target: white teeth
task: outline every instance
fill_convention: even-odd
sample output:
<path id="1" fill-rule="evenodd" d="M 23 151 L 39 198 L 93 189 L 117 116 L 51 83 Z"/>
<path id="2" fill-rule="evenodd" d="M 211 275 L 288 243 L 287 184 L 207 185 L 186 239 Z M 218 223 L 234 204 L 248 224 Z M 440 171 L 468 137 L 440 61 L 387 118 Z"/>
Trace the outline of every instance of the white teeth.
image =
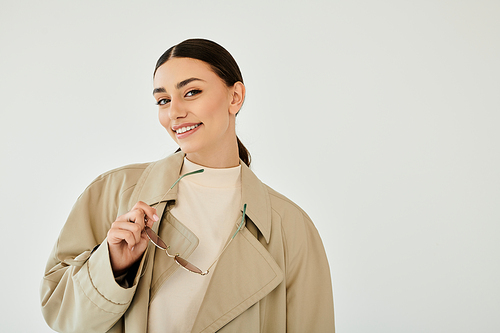
<path id="1" fill-rule="evenodd" d="M 182 128 L 176 130 L 177 135 L 178 134 L 181 134 L 188 131 L 193 129 L 199 126 L 199 124 L 195 125 L 186 127 L 182 127 Z"/>

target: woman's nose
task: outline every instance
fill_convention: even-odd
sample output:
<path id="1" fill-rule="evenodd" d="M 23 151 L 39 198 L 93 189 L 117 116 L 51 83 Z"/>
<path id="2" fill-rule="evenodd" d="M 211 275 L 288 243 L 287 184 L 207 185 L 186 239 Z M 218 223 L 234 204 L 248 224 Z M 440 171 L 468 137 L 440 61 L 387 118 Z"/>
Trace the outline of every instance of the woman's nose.
<path id="1" fill-rule="evenodd" d="M 187 111 L 185 110 L 185 106 L 181 101 L 177 101 L 171 100 L 171 104 L 169 110 L 169 117 L 172 121 L 173 120 L 186 117 Z"/>

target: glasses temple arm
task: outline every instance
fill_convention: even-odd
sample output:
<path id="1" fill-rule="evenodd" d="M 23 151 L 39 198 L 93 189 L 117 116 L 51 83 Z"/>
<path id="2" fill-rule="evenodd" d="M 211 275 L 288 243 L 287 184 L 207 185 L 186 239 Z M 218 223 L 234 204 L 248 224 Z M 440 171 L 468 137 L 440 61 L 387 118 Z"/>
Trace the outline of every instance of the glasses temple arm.
<path id="1" fill-rule="evenodd" d="M 186 176 L 204 172 L 204 169 L 199 169 L 185 174 L 179 177 L 173 184 L 169 189 L 162 197 L 158 202 L 150 206 L 152 207 L 159 204 L 159 203 L 163 201 L 163 200 L 167 195 L 175 186 L 180 180 Z"/>
<path id="2" fill-rule="evenodd" d="M 234 239 L 234 238 L 238 232 L 239 232 L 243 225 L 245 220 L 246 210 L 246 206 L 248 205 L 244 204 L 243 210 L 242 219 L 237 229 L 231 238 L 231 240 Z"/>
<path id="3" fill-rule="evenodd" d="M 201 274 L 201 275 L 205 275 L 209 273 L 210 270 L 215 264 L 219 259 L 231 242 L 235 237 L 242 227 L 244 223 L 245 219 L 246 211 L 246 204 L 244 204 L 242 219 L 237 229 L 229 241 L 222 250 L 219 255 L 206 271 Z"/>
<path id="4" fill-rule="evenodd" d="M 185 174 L 179 177 L 173 184 L 170 188 L 169 190 L 171 190 L 180 180 L 186 176 L 190 175 L 204 172 L 204 169 L 198 169 L 200 170 L 196 170 Z"/>

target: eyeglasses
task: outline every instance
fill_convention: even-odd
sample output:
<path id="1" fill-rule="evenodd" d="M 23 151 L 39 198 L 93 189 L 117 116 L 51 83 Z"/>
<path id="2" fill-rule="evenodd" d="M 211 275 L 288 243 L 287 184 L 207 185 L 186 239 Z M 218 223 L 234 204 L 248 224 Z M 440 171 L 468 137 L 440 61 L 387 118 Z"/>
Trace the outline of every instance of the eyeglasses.
<path id="1" fill-rule="evenodd" d="M 162 250 L 164 250 L 168 257 L 173 258 L 176 263 L 185 269 L 191 272 L 199 274 L 203 276 L 208 274 L 210 270 L 216 263 L 235 237 L 242 227 L 244 223 L 245 219 L 246 211 L 246 204 L 244 204 L 243 209 L 242 219 L 237 229 L 229 241 L 225 246 L 219 255 L 206 271 L 203 271 L 182 257 L 178 254 L 173 255 L 168 252 L 169 246 L 167 246 L 163 240 L 150 228 L 146 226 L 145 231 L 147 235 L 150 240 L 154 245 Z M 158 203 L 162 201 L 169 192 L 183 177 L 194 174 L 203 172 L 205 169 L 200 169 L 183 175 L 177 179 L 174 183 L 159 201 Z M 145 217 L 145 222 L 147 222 L 147 217 Z M 158 205 L 156 204 L 151 206 Z"/>

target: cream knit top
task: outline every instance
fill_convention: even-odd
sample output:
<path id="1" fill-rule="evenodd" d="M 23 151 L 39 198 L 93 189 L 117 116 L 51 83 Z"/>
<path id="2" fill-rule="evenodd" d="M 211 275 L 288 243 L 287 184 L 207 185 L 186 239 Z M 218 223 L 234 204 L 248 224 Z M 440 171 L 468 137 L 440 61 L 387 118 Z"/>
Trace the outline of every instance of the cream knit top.
<path id="1" fill-rule="evenodd" d="M 209 168 L 197 165 L 185 158 L 181 174 L 183 174 L 203 168 L 205 172 L 184 177 L 178 184 L 178 197 L 175 205 L 171 210 L 172 215 L 194 233 L 199 239 L 199 244 L 188 260 L 203 271 L 207 269 L 219 255 L 241 216 L 241 165 L 236 167 L 220 169 Z M 181 332 L 190 332 L 200 307 L 216 265 L 214 265 L 207 276 L 202 276 L 185 270 L 179 267 L 167 281 L 161 287 L 149 308 L 148 332 L 152 333 Z M 166 256 L 164 260 L 174 260 Z"/>

